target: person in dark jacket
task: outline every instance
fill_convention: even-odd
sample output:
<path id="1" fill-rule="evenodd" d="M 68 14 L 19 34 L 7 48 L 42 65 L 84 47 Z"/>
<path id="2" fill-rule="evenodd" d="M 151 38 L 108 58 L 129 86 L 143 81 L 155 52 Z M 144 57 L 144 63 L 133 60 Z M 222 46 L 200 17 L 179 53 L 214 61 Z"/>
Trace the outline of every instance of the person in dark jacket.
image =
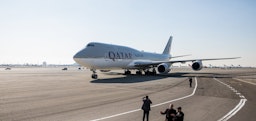
<path id="1" fill-rule="evenodd" d="M 184 113 L 182 112 L 182 108 L 180 107 L 176 108 L 178 109 L 178 111 L 176 115 L 176 121 L 183 121 L 184 119 Z"/>
<path id="2" fill-rule="evenodd" d="M 149 112 L 151 109 L 150 104 L 151 106 L 152 102 L 149 98 L 148 96 L 144 97 L 143 98 L 143 103 L 142 107 L 143 113 L 143 121 L 144 121 L 146 116 L 147 120 L 148 121 L 149 121 Z"/>
<path id="3" fill-rule="evenodd" d="M 159 112 L 163 115 L 166 114 L 166 121 L 174 121 L 175 119 L 175 117 L 177 113 L 175 109 L 173 108 L 173 104 L 171 104 L 170 103 L 169 108 L 168 108 L 163 112 L 164 111 Z"/>
<path id="4" fill-rule="evenodd" d="M 190 76 L 189 80 L 190 88 L 192 87 L 192 78 Z"/>

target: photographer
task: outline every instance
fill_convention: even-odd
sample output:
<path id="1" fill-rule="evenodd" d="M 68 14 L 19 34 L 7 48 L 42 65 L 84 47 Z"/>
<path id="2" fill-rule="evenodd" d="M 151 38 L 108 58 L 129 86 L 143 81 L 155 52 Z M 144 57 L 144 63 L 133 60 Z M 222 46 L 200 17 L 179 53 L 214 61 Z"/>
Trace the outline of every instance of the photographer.
<path id="1" fill-rule="evenodd" d="M 168 108 L 163 112 L 164 111 L 159 112 L 163 115 L 165 114 L 166 116 L 166 120 L 164 121 L 174 121 L 177 113 L 175 109 L 173 108 L 174 106 L 175 105 L 171 104 L 170 103 L 169 108 Z"/>
<path id="2" fill-rule="evenodd" d="M 147 121 L 149 121 L 149 111 L 151 110 L 150 106 L 152 103 L 152 102 L 149 98 L 148 96 L 144 97 L 143 96 L 143 101 L 142 110 L 144 111 L 143 114 L 143 121 L 145 120 L 145 117 L 147 117 Z"/>

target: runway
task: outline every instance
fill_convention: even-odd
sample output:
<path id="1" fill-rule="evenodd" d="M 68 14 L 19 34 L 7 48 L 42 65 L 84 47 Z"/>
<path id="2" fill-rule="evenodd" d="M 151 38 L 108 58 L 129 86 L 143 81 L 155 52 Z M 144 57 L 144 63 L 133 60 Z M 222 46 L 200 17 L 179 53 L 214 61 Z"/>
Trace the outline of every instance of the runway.
<path id="1" fill-rule="evenodd" d="M 150 121 L 163 121 L 166 117 L 159 112 L 164 111 L 170 103 L 174 103 L 174 108 L 181 106 L 185 116 L 185 121 L 212 121 L 221 120 L 238 121 L 243 120 L 250 121 L 254 121 L 256 105 L 256 76 L 256 69 L 241 68 L 235 69 L 205 69 L 196 72 L 189 69 L 175 69 L 167 75 L 150 76 L 122 75 L 122 71 L 116 71 L 105 73 L 98 73 L 100 79 L 96 80 L 91 79 L 91 72 L 88 70 L 79 70 L 76 68 L 70 68 L 66 71 L 61 70 L 61 68 L 14 68 L 11 70 L 0 69 L 0 121 L 72 121 L 142 121 L 142 111 L 140 108 L 142 104 L 142 97 L 148 95 L 153 102 L 150 117 Z M 193 87 L 189 88 L 188 77 L 193 77 Z"/>

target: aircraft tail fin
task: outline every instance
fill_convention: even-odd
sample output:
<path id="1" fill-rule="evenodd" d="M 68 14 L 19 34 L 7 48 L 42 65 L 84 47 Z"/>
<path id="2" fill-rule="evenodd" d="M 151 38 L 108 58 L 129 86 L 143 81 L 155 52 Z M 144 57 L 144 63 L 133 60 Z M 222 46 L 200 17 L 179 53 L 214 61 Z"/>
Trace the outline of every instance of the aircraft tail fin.
<path id="1" fill-rule="evenodd" d="M 169 54 L 170 56 L 171 47 L 172 41 L 172 37 L 171 35 L 166 46 L 162 54 Z"/>

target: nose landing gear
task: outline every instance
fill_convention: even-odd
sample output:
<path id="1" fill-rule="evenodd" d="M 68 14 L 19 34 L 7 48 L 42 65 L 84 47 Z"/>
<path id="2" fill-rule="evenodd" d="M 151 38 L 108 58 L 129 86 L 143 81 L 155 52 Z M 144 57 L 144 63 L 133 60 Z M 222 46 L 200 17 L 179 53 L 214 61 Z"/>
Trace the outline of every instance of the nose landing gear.
<path id="1" fill-rule="evenodd" d="M 90 70 L 94 72 L 93 73 L 91 77 L 94 79 L 98 79 L 98 75 L 96 74 L 96 70 L 92 69 Z"/>
<path id="2" fill-rule="evenodd" d="M 97 79 L 98 77 L 98 75 L 96 74 L 92 74 L 92 76 L 90 76 L 94 79 Z"/>

